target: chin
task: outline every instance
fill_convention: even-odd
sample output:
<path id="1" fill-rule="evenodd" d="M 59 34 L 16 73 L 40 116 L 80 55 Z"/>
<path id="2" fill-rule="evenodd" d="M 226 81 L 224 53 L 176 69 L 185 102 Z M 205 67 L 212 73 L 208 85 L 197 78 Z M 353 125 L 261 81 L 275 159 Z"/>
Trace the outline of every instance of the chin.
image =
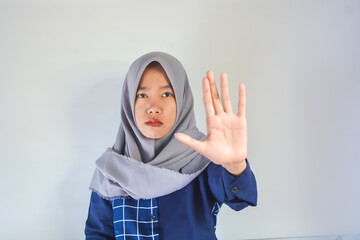
<path id="1" fill-rule="evenodd" d="M 159 139 L 167 135 L 167 134 L 171 131 L 164 133 L 144 132 L 146 133 L 142 132 L 142 133 L 144 136 L 150 139 Z"/>

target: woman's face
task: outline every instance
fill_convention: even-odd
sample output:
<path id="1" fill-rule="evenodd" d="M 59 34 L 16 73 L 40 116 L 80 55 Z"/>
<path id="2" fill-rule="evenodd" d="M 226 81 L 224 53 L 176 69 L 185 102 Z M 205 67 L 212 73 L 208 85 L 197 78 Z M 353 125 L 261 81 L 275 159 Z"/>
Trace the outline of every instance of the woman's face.
<path id="1" fill-rule="evenodd" d="M 172 90 L 171 84 L 164 70 L 159 63 L 156 65 L 145 69 L 139 84 L 136 95 L 135 106 L 135 120 L 138 128 L 144 136 L 153 139 L 161 138 L 169 133 L 174 125 L 176 118 L 176 110 L 177 112 L 176 102 L 173 89 Z"/>

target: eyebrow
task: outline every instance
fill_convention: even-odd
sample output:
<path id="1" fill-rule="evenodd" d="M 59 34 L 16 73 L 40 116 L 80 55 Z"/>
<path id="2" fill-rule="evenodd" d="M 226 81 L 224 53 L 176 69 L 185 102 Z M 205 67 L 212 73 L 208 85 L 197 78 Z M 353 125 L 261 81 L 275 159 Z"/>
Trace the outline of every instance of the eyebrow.
<path id="1" fill-rule="evenodd" d="M 172 89 L 170 85 L 163 85 L 165 86 L 161 86 L 160 89 Z M 137 90 L 145 90 L 148 88 L 144 86 L 139 86 Z"/>

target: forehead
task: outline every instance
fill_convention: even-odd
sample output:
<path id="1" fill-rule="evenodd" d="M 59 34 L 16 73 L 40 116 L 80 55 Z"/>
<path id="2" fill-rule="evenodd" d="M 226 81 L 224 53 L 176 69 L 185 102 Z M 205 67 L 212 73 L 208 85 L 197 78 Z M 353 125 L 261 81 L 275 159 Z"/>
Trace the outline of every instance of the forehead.
<path id="1" fill-rule="evenodd" d="M 150 64 L 144 71 L 140 80 L 138 87 L 138 89 L 146 88 L 161 87 L 168 87 L 172 88 L 171 83 L 165 71 L 159 63 L 155 65 Z"/>

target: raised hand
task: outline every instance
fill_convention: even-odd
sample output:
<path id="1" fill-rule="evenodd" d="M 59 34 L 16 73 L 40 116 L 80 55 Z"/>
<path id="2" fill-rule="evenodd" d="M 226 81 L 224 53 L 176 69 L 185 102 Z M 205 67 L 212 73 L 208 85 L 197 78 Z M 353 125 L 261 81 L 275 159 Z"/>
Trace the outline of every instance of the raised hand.
<path id="1" fill-rule="evenodd" d="M 184 144 L 194 149 L 216 164 L 221 165 L 229 172 L 233 175 L 238 176 L 246 168 L 247 146 L 247 123 L 245 114 L 246 104 L 245 86 L 241 83 L 239 86 L 239 92 L 238 111 L 237 115 L 233 114 L 229 96 L 227 76 L 224 72 L 221 75 L 221 103 L 215 83 L 214 75 L 212 71 L 208 71 L 207 76 L 203 80 L 203 99 L 206 112 L 207 132 L 207 138 L 203 141 L 199 141 L 194 139 L 189 136 L 182 133 L 176 133 L 175 137 Z"/>

